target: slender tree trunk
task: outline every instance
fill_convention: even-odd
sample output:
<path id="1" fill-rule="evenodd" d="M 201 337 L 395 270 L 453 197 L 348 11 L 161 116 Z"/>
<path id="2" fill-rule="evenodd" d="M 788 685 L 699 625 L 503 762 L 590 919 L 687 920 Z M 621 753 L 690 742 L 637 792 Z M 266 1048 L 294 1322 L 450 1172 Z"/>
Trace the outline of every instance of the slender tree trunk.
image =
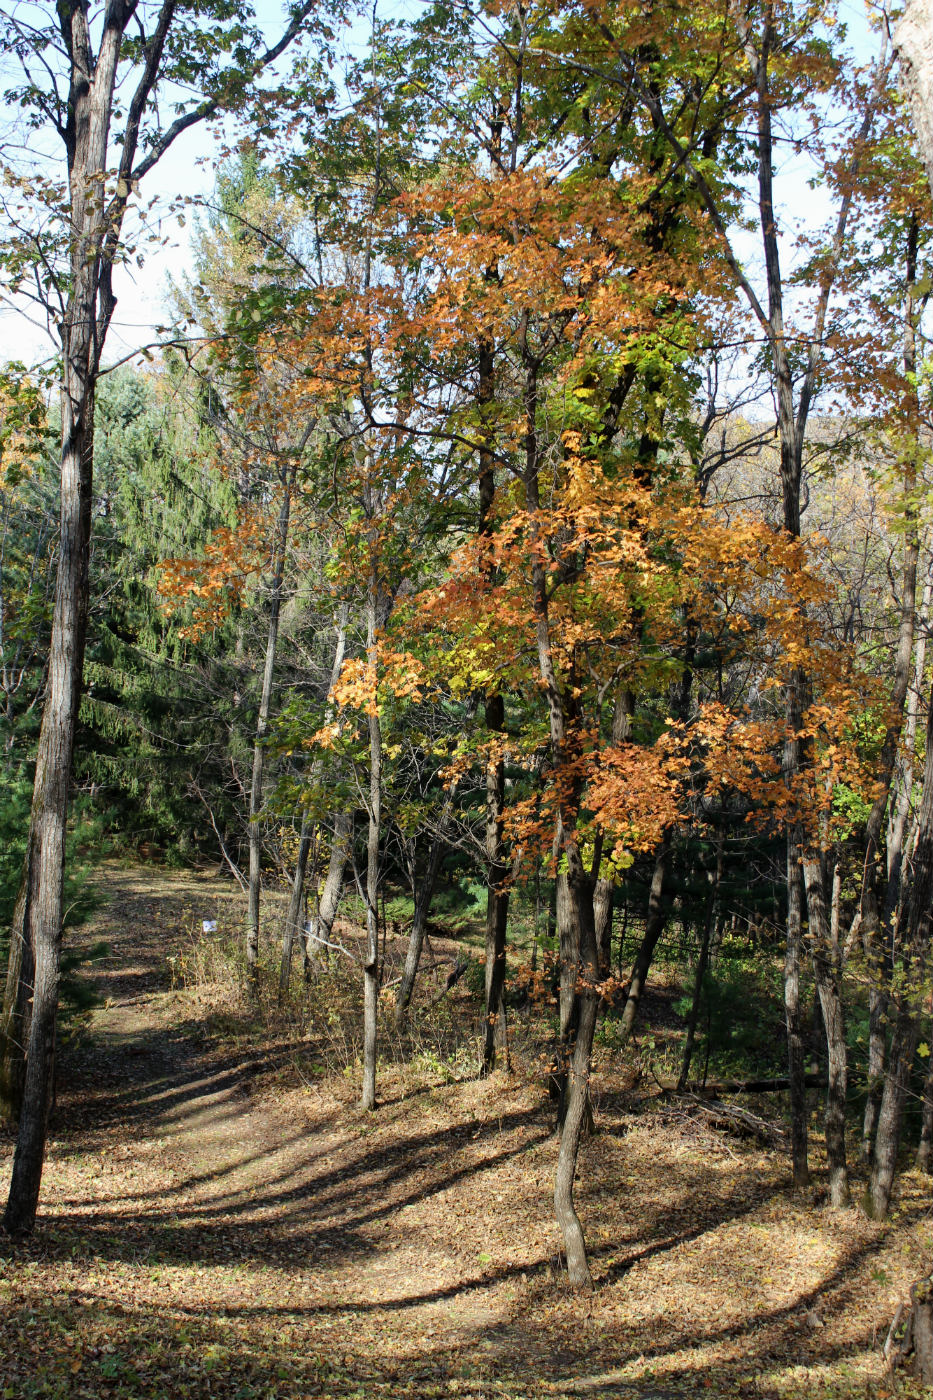
<path id="1" fill-rule="evenodd" d="M 895 1022 L 873 1149 L 870 1178 L 865 1203 L 869 1214 L 876 1220 L 883 1220 L 888 1212 L 897 1164 L 904 1107 L 909 1090 L 912 1066 L 919 1036 L 919 1027 L 914 1009 L 909 1004 L 909 993 L 900 993 L 901 1005 Z"/>
<path id="2" fill-rule="evenodd" d="M 308 860 L 315 835 L 315 825 L 306 809 L 303 814 L 298 850 L 283 938 L 278 998 L 280 1005 L 284 1000 L 288 991 L 290 981 L 295 932 L 300 931 L 304 888 Z"/>
<path id="3" fill-rule="evenodd" d="M 352 842 L 352 814 L 340 811 L 335 817 L 335 828 L 332 840 L 328 869 L 323 888 L 316 900 L 316 910 L 310 921 L 306 942 L 305 980 L 310 977 L 310 961 L 323 951 L 330 940 L 343 889 L 345 872 Z"/>
<path id="4" fill-rule="evenodd" d="M 446 845 L 446 836 L 456 797 L 457 784 L 453 783 L 447 794 L 436 831 L 433 836 L 427 863 L 415 902 L 412 925 L 403 971 L 397 996 L 395 1019 L 397 1028 L 401 1028 L 405 1022 L 412 997 L 423 947 L 431 904 Z"/>
<path id="5" fill-rule="evenodd" d="M 23 957 L 20 981 L 33 961 L 34 980 L 18 1136 L 4 1226 L 10 1234 L 31 1231 L 37 1208 L 51 1099 L 62 937 L 64 851 L 75 732 L 80 694 L 87 618 L 91 492 L 93 392 L 84 370 L 90 354 L 90 329 L 75 327 L 66 358 L 66 393 L 62 400 L 63 432 L 60 545 L 47 694 L 39 741 L 23 891 L 21 947 L 33 953 Z"/>
<path id="6" fill-rule="evenodd" d="M 902 943 L 895 1001 L 897 1009 L 891 1048 L 875 1139 L 867 1202 L 873 1217 L 880 1219 L 887 1215 L 894 1179 L 905 1099 L 908 1091 L 913 1060 L 919 1035 L 920 999 L 927 962 L 931 922 L 931 899 L 933 895 L 933 697 L 931 693 L 925 740 L 925 760 L 921 801 L 917 819 L 907 931 Z"/>
<path id="7" fill-rule="evenodd" d="M 902 898 L 902 874 L 905 849 L 905 840 L 912 807 L 912 796 L 917 744 L 917 734 L 921 698 L 925 684 L 926 634 L 922 629 L 917 637 L 914 660 L 913 681 L 907 700 L 903 756 L 897 779 L 897 799 L 888 832 L 887 845 L 888 870 L 882 926 L 896 935 Z M 921 616 L 927 618 L 933 605 L 933 575 L 928 574 L 922 593 Z"/>
<path id="8" fill-rule="evenodd" d="M 558 943 L 559 1013 L 557 1043 L 550 1081 L 550 1096 L 557 1101 L 557 1126 L 559 1133 L 563 1131 L 567 1110 L 570 1067 L 579 1023 L 580 1003 L 578 984 L 580 964 L 580 917 L 572 899 L 567 873 L 559 870 L 555 880 L 555 905 Z M 589 1118 L 585 1115 L 581 1132 L 589 1126 Z"/>
<path id="9" fill-rule="evenodd" d="M 787 836 L 787 885 L 788 901 L 784 980 L 784 1001 L 788 1056 L 789 1091 L 791 1124 L 791 1151 L 794 1189 L 802 1190 L 809 1184 L 808 1153 L 808 1131 L 805 1074 L 804 1042 L 800 1006 L 800 963 L 802 939 L 802 899 L 803 893 L 798 855 L 798 836 L 791 827 Z"/>
<path id="10" fill-rule="evenodd" d="M 669 872 L 672 850 L 672 832 L 668 828 L 657 851 L 650 889 L 644 933 L 633 965 L 628 991 L 620 1020 L 619 1046 L 624 1046 L 631 1037 L 639 1010 L 641 998 L 656 948 L 664 929 L 667 915 L 664 891 Z"/>
<path id="11" fill-rule="evenodd" d="M 695 976 L 694 988 L 688 1020 L 680 1074 L 678 1081 L 678 1091 L 683 1092 L 687 1085 L 694 1048 L 696 1031 L 703 985 L 709 961 L 709 954 L 713 930 L 712 919 L 707 919 L 702 927 L 701 942 Z"/>
<path id="12" fill-rule="evenodd" d="M 509 892 L 504 886 L 509 873 L 502 832 L 504 813 L 504 762 L 498 757 L 487 763 L 485 844 L 487 865 L 487 904 L 485 938 L 485 1014 L 482 1074 L 492 1073 L 500 1059 L 505 1068 L 509 1068 L 507 1020 L 504 993 Z M 486 701 L 486 728 L 493 734 L 501 733 L 504 726 L 504 704 L 502 696 L 497 694 Z"/>
<path id="13" fill-rule="evenodd" d="M 826 1034 L 828 1063 L 825 1115 L 825 1128 L 830 1200 L 835 1208 L 850 1204 L 845 1138 L 847 1085 L 847 1052 L 842 994 L 842 976 L 838 949 L 833 949 L 829 932 L 829 912 L 826 906 L 821 864 L 816 860 L 804 857 L 803 873 L 808 905 L 810 951 Z"/>
<path id="14" fill-rule="evenodd" d="M 309 962 L 307 934 L 302 931 L 302 910 L 308 858 L 316 836 L 316 826 L 305 809 L 303 813 L 298 855 L 283 939 L 282 963 L 280 971 L 279 1002 L 284 999 L 289 986 L 295 931 L 303 932 L 302 942 L 305 949 L 305 960 Z M 346 647 L 346 630 L 348 610 L 345 604 L 340 610 L 337 622 L 337 633 L 334 660 L 332 666 L 328 695 L 332 693 L 338 681 L 343 664 Z M 312 771 L 313 782 L 320 779 L 320 769 L 316 764 Z M 334 712 L 329 704 L 326 713 L 330 721 Z"/>
<path id="15" fill-rule="evenodd" d="M 34 967 L 32 946 L 24 926 L 26 897 L 30 881 L 26 871 L 13 913 L 3 1009 L 0 1015 L 0 1114 L 13 1125 L 18 1122 L 25 1080 L 25 1048 L 29 1033 L 29 1025 L 34 987 Z"/>
<path id="16" fill-rule="evenodd" d="M 257 990 L 260 925 L 261 863 L 261 834 L 259 820 L 263 799 L 264 746 L 271 706 L 289 527 L 291 498 L 296 469 L 291 468 L 283 484 L 284 492 L 277 521 L 272 560 L 272 576 L 268 632 L 260 702 L 254 743 L 249 815 L 249 878 L 246 953 L 248 984 L 253 992 Z"/>
<path id="17" fill-rule="evenodd" d="M 570 776 L 559 784 L 558 819 L 567 878 L 568 907 L 576 924 L 576 938 L 579 949 L 579 1012 L 555 1180 L 555 1211 L 562 1232 L 570 1282 L 576 1289 L 593 1287 L 582 1227 L 574 1206 L 573 1188 L 580 1143 L 588 1108 L 591 1056 L 599 1002 L 599 969 L 593 910 L 593 889 L 577 840 L 576 826 L 580 796 L 580 776 Z M 551 755 L 557 773 L 574 755 L 577 716 L 573 685 L 564 694 L 556 674 L 550 628 L 547 580 L 533 525 L 530 546 L 532 590 L 539 672 L 548 707 Z M 533 520 L 540 509 L 536 413 L 538 395 L 536 366 L 530 360 L 526 365 L 525 398 L 525 498 Z"/>
<path id="18" fill-rule="evenodd" d="M 582 984 L 578 996 L 577 1027 L 570 1061 L 565 1111 L 555 1176 L 555 1212 L 562 1233 L 570 1283 L 575 1288 L 592 1289 L 592 1278 L 587 1259 L 584 1234 L 574 1205 L 573 1188 L 580 1143 L 590 1111 L 589 1081 L 593 1042 L 599 1006 L 598 985 L 599 976 L 598 955 L 592 911 L 592 893 L 578 849 L 573 842 L 574 859 L 568 850 L 568 903 L 577 926 L 576 941 L 580 949 L 580 969 Z"/>
<path id="19" fill-rule="evenodd" d="M 924 1082 L 921 1133 L 916 1158 L 917 1169 L 929 1174 L 933 1173 L 933 1046 L 929 1046 L 931 1053 L 927 1061 L 927 1071 Z"/>
<path id="20" fill-rule="evenodd" d="M 487 902 L 485 940 L 485 993 L 483 1050 L 481 1074 L 489 1074 L 501 1058 L 508 1067 L 508 1033 L 504 992 L 509 892 L 504 886 L 509 870 L 503 835 L 505 797 L 504 761 L 496 754 L 487 762 L 485 841 L 487 872 Z M 489 536 L 494 526 L 495 466 L 491 443 L 491 431 L 484 428 L 479 457 L 479 505 L 478 532 L 481 539 Z M 481 417 L 484 421 L 495 401 L 495 369 L 492 343 L 483 339 L 479 346 L 477 403 Z M 500 692 L 486 696 L 485 721 L 490 736 L 501 734 L 504 728 L 504 699 Z M 487 280 L 494 283 L 498 276 L 494 269 L 488 269 Z M 491 580 L 493 569 L 485 560 L 482 565 Z"/>
<path id="21" fill-rule="evenodd" d="M 863 1122 L 861 1150 L 864 1160 L 870 1159 L 883 1086 L 890 959 L 885 947 L 890 947 L 892 930 L 882 917 L 889 907 L 882 897 L 882 862 L 881 837 L 897 763 L 910 684 L 915 625 L 917 570 L 920 544 L 915 500 L 916 467 L 913 455 L 908 453 L 904 473 L 906 531 L 902 569 L 899 628 L 891 701 L 891 717 L 887 725 L 879 762 L 878 787 L 864 829 L 863 887 L 860 908 L 862 934 L 869 980 L 869 1042 L 868 1093 Z M 919 230 L 915 215 L 908 225 L 905 278 L 908 287 L 905 320 L 904 366 L 907 380 L 916 379 L 915 316 L 911 288 L 916 282 Z"/>
<path id="22" fill-rule="evenodd" d="M 691 1008 L 689 1016 L 681 1069 L 677 1089 L 682 1092 L 687 1084 L 693 1051 L 703 985 L 709 961 L 709 954 L 718 918 L 719 890 L 722 877 L 723 861 L 723 844 L 721 836 L 718 845 L 715 876 L 702 933 Z"/>
<path id="23" fill-rule="evenodd" d="M 611 949 L 614 882 L 600 877 L 598 869 L 594 869 L 594 914 L 601 978 L 609 978 L 611 971 Z M 634 695 L 629 689 L 621 691 L 617 698 L 613 713 L 611 740 L 613 747 L 618 747 L 629 738 L 632 716 L 634 712 Z"/>
<path id="24" fill-rule="evenodd" d="M 382 734 L 378 706 L 373 703 L 368 718 L 370 771 L 369 776 L 366 893 L 366 946 L 364 968 L 364 1023 L 362 1108 L 371 1112 L 376 1107 L 376 1067 L 379 978 L 379 938 L 378 905 L 381 832 L 382 766 Z M 378 609 L 377 584 L 374 578 L 370 584 L 367 605 L 367 658 L 375 683 L 378 663 Z"/>

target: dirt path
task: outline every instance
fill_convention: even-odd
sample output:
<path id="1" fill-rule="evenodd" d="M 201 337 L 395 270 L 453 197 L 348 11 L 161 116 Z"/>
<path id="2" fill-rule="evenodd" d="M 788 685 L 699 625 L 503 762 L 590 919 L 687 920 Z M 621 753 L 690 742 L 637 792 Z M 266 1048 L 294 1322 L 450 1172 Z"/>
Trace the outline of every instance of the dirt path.
<path id="1" fill-rule="evenodd" d="M 593 1300 L 568 1296 L 554 1271 L 559 1243 L 549 1201 L 555 1146 L 539 1091 L 518 1079 L 392 1091 L 374 1119 L 357 1113 L 349 1080 L 302 1087 L 275 1046 L 263 1054 L 206 1035 L 195 1000 L 171 987 L 171 968 L 190 952 L 190 929 L 237 907 L 230 885 L 190 874 L 114 869 L 106 871 L 107 904 L 88 937 L 107 939 L 112 953 L 94 973 L 106 997 L 81 1048 L 66 1055 L 45 1184 L 41 1232 L 0 1266 L 4 1348 L 0 1395 L 149 1397 L 538 1396 L 810 1395 L 826 1379 L 835 1395 L 860 1394 L 876 1370 L 876 1331 L 889 1313 L 889 1297 L 916 1268 L 929 1224 L 921 1193 L 895 1237 L 851 1212 L 840 1216 L 792 1205 L 781 1191 L 783 1167 L 751 1150 L 710 1140 L 703 1148 L 672 1129 L 604 1111 L 605 1130 L 589 1147 L 580 1187 L 601 1284 Z"/>

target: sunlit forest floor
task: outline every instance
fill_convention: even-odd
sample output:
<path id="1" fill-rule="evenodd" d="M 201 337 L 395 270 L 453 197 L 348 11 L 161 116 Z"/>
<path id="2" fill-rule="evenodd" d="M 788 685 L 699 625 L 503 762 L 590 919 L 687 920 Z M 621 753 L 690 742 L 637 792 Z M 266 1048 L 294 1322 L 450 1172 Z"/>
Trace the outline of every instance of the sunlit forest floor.
<path id="1" fill-rule="evenodd" d="M 312 1024 L 305 1052 L 217 1013 L 217 997 L 179 975 L 202 917 L 239 920 L 239 891 L 216 876 L 109 865 L 101 878 L 107 901 L 80 939 L 108 941 L 110 957 L 89 969 L 105 999 L 63 1054 L 40 1228 L 30 1243 L 0 1246 L 0 1396 L 98 1397 L 503 1396 L 736 1397 L 883 1396 L 893 1392 L 879 1353 L 893 1312 L 933 1248 L 929 1180 L 908 1173 L 888 1226 L 789 1194 L 785 1161 L 770 1151 L 660 1112 L 605 1061 L 596 1086 L 598 1131 L 585 1145 L 577 1193 L 598 1280 L 593 1296 L 574 1295 L 565 1288 L 550 1193 L 557 1145 L 538 1062 L 520 1060 L 513 1075 L 451 1083 L 450 1069 L 422 1053 L 414 1070 L 391 1064 L 381 1074 L 381 1107 L 373 1117 L 358 1112 L 353 1067 L 316 1066 Z"/>

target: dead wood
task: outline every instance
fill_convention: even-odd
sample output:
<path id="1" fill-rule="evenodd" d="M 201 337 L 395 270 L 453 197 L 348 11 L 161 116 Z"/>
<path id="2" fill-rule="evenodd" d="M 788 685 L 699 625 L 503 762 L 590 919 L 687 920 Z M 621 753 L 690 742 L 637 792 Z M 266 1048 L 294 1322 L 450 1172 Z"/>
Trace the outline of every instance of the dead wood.
<path id="1" fill-rule="evenodd" d="M 933 1384 L 933 1275 L 915 1282 L 910 1289 L 910 1303 L 898 1305 L 884 1344 L 883 1353 L 885 1360 L 892 1370 L 900 1366 L 909 1366 L 918 1379 L 928 1384 Z"/>

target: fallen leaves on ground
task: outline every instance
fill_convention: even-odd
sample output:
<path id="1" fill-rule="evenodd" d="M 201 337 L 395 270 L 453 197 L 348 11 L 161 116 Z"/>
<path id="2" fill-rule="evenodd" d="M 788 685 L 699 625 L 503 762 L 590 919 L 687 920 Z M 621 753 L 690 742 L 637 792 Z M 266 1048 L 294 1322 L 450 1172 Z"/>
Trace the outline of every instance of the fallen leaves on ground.
<path id="1" fill-rule="evenodd" d="M 551 1196 L 556 1149 L 549 1106 L 532 1074 L 448 1084 L 389 1067 L 382 1076 L 382 1104 L 376 1116 L 361 1115 L 349 1080 L 328 1075 L 303 1084 L 276 1052 L 210 1033 L 192 996 L 171 988 L 168 962 L 194 917 L 237 906 L 229 884 L 199 875 L 111 867 L 106 874 L 110 901 L 87 936 L 111 941 L 112 959 L 94 971 L 107 1001 L 94 1015 L 90 1035 L 66 1055 L 38 1229 L 31 1241 L 3 1247 L 0 1263 L 0 1400 L 34 1396 L 254 1400 L 282 1397 L 591 1396 L 668 1400 L 684 1396 L 771 1397 L 775 1400 L 893 1394 L 879 1355 L 890 1317 L 933 1247 L 928 1180 L 908 1172 L 892 1222 L 873 1225 L 857 1209 L 835 1212 L 788 1193 L 786 1163 L 761 1149 L 669 1121 L 624 1093 L 608 1059 L 595 1084 L 600 1126 L 583 1151 L 577 1194 L 598 1283 L 592 1296 L 573 1295 L 565 1286 Z"/>

